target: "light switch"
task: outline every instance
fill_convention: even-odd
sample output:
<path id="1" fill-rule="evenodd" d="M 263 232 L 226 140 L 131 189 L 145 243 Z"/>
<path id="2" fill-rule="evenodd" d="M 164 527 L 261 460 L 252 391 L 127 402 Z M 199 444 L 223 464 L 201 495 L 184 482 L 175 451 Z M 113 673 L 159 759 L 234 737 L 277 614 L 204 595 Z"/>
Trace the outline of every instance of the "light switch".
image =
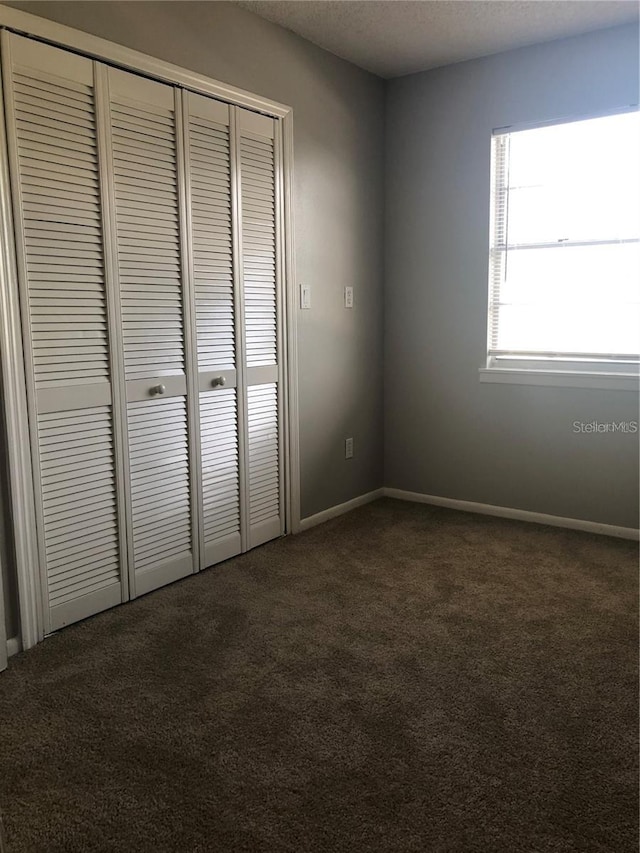
<path id="1" fill-rule="evenodd" d="M 309 310 L 311 307 L 311 286 L 304 284 L 300 284 L 300 308 L 303 310 Z"/>
<path id="2" fill-rule="evenodd" d="M 353 292 L 353 286 L 347 286 L 344 290 L 344 302 L 345 308 L 353 308 L 354 301 Z"/>

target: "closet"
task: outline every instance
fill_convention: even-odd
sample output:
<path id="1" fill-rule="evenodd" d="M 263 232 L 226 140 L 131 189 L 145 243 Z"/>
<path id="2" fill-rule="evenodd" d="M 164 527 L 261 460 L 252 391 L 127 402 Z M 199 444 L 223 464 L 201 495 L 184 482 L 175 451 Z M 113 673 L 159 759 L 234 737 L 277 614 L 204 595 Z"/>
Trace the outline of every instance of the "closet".
<path id="1" fill-rule="evenodd" d="M 283 534 L 282 256 L 281 128 L 278 120 L 17 35 L 2 32 L 2 69 L 24 350 L 44 625 L 46 633 L 214 564 Z"/>

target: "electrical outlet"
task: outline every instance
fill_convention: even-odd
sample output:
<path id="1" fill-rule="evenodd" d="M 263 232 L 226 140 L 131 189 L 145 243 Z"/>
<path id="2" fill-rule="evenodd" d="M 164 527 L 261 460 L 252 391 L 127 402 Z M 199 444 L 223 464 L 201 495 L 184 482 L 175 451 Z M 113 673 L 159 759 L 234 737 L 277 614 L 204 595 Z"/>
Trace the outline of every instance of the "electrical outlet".
<path id="1" fill-rule="evenodd" d="M 354 452 L 354 441 L 352 437 L 348 437 L 350 438 L 345 439 L 345 459 L 353 458 Z"/>
<path id="2" fill-rule="evenodd" d="M 347 286 L 344 290 L 344 304 L 345 308 L 353 308 L 354 302 L 353 286 Z"/>
<path id="3" fill-rule="evenodd" d="M 303 310 L 309 310 L 311 307 L 311 289 L 310 285 L 300 284 L 300 308 Z"/>

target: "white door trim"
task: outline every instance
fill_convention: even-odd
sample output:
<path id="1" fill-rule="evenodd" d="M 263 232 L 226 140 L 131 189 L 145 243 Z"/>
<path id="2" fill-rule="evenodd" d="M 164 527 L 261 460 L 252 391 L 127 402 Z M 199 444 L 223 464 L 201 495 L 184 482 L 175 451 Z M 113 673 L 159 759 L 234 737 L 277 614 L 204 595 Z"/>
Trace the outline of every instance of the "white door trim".
<path id="1" fill-rule="evenodd" d="M 291 108 L 95 36 L 0 4 L 0 27 L 44 41 L 58 47 L 67 48 L 126 69 L 248 109 L 266 114 L 281 121 L 283 145 L 283 203 L 284 231 L 283 262 L 286 295 L 281 320 L 284 324 L 285 351 L 285 479 L 286 533 L 296 532 L 300 527 L 300 488 L 297 343 L 297 303 L 295 297 L 295 266 L 293 240 L 293 114 Z M 30 455 L 29 426 L 15 253 L 15 239 L 7 151 L 6 126 L 2 117 L 0 124 L 0 363 L 4 393 L 3 408 L 7 431 L 9 491 L 20 607 L 20 642 L 26 650 L 44 637 L 44 623 L 39 585 L 34 488 Z"/>
<path id="2" fill-rule="evenodd" d="M 32 472 L 25 369 L 24 364 L 13 220 L 3 95 L 0 90 L 1 113 L 0 126 L 0 364 L 2 371 L 3 398 L 2 403 L 6 435 L 8 482 L 8 498 L 12 522 L 13 548 L 15 556 L 21 630 L 20 638 L 24 648 L 29 648 L 44 637 L 39 589 L 38 554 L 33 476 Z"/>
<path id="3" fill-rule="evenodd" d="M 293 114 L 290 110 L 282 119 L 283 209 L 283 272 L 285 297 L 282 301 L 281 321 L 285 335 L 283 366 L 285 381 L 285 433 L 284 438 L 285 460 L 285 533 L 299 533 L 301 512 L 300 495 L 299 403 L 298 372 L 298 338 L 297 329 L 298 307 L 295 271 L 293 195 L 294 163 L 293 140 Z"/>

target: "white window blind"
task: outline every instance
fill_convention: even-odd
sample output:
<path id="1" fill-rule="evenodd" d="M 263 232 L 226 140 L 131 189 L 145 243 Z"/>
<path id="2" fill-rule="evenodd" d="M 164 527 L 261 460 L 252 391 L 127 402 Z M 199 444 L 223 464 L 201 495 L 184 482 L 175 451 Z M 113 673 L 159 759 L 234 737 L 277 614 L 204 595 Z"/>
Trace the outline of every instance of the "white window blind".
<path id="1" fill-rule="evenodd" d="M 492 157 L 492 222 L 491 227 L 488 367 L 507 366 L 628 372 L 636 370 L 640 345 L 640 124 L 638 112 L 628 112 L 589 119 L 494 134 Z"/>

